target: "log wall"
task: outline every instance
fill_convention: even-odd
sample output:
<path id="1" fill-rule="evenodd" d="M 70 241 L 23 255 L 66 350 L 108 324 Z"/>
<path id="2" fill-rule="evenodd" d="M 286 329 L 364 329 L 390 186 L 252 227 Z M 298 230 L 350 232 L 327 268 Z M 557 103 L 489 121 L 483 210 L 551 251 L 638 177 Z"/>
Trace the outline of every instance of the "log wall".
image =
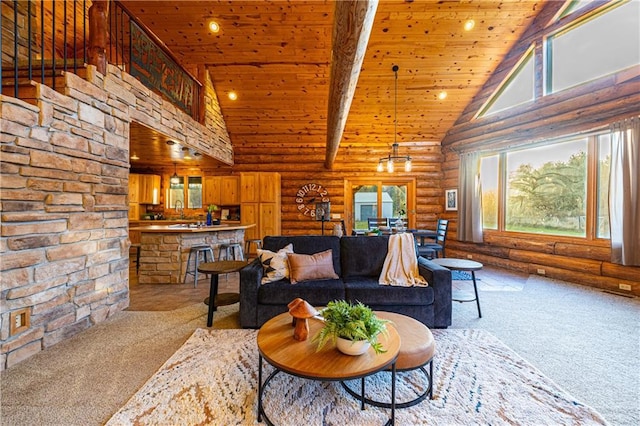
<path id="1" fill-rule="evenodd" d="M 391 175 L 386 172 L 378 173 L 376 169 L 379 155 L 370 152 L 364 148 L 353 148 L 347 145 L 339 148 L 333 168 L 329 170 L 324 167 L 325 153 L 325 138 L 321 135 L 302 136 L 296 135 L 295 138 L 301 140 L 302 147 L 298 149 L 280 149 L 274 151 L 271 144 L 261 142 L 260 136 L 244 139 L 235 149 L 235 164 L 232 172 L 252 171 L 279 172 L 281 176 L 282 234 L 289 235 L 321 234 L 322 224 L 299 212 L 295 202 L 296 194 L 300 187 L 308 183 L 318 183 L 328 190 L 331 203 L 331 213 L 344 217 L 345 195 L 345 179 L 370 179 L 411 177 L 416 179 L 417 206 L 415 214 L 416 221 L 415 225 L 419 228 L 434 228 L 437 220 L 443 210 L 443 193 L 440 185 L 443 175 L 441 168 L 443 158 L 438 144 L 431 142 L 417 142 L 401 145 L 412 156 L 413 164 L 412 172 L 397 171 Z M 325 234 L 332 229 L 333 224 L 325 223 Z M 293 136 L 281 135 L 283 141 Z"/>
<path id="2" fill-rule="evenodd" d="M 536 64 L 542 64 L 542 37 L 547 31 L 555 29 L 565 22 L 560 22 L 547 26 L 557 6 L 550 2 L 527 31 L 448 132 L 442 143 L 444 156 L 442 188 L 457 188 L 459 159 L 458 152 L 474 150 L 478 151 L 505 148 L 605 128 L 611 123 L 624 118 L 638 115 L 640 102 L 640 68 L 636 67 L 557 93 L 538 98 L 536 101 L 485 117 L 474 119 L 475 115 L 505 78 L 529 46 L 535 44 Z M 463 243 L 456 240 L 457 214 L 448 214 L 451 222 L 447 246 L 447 256 L 470 258 L 488 264 L 556 278 L 603 289 L 640 296 L 640 268 L 610 264 L 610 243 L 605 241 L 489 231 L 485 232 L 484 244 Z M 619 284 L 631 285 L 631 291 L 620 290 Z M 536 72 L 539 81 L 543 72 L 540 65 Z M 537 91 L 542 94 L 539 82 Z"/>

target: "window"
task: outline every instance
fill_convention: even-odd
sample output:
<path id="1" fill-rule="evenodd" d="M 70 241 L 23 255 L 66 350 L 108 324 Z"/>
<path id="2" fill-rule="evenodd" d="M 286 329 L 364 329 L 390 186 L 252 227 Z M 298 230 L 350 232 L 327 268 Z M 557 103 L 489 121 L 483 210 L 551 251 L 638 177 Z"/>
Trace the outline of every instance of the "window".
<path id="1" fill-rule="evenodd" d="M 410 224 L 413 218 L 409 213 L 415 209 L 415 179 L 407 180 L 385 179 L 376 181 L 364 180 L 353 180 L 345 182 L 345 223 L 348 232 L 355 230 L 368 230 L 368 218 L 405 218 Z"/>
<path id="2" fill-rule="evenodd" d="M 169 190 L 169 195 L 167 198 L 169 202 L 168 208 L 173 208 L 175 209 L 180 208 L 184 208 L 184 177 L 178 177 L 178 183 L 170 183 Z"/>
<path id="3" fill-rule="evenodd" d="M 597 181 L 597 192 L 598 196 L 597 205 L 596 237 L 601 238 L 610 238 L 609 211 L 608 203 L 609 189 L 609 175 L 611 160 L 611 142 L 609 133 L 598 136 L 598 157 L 597 172 L 598 176 Z"/>
<path id="4" fill-rule="evenodd" d="M 610 154 L 609 136 L 605 134 L 593 135 L 576 138 L 566 138 L 533 147 L 490 154 L 482 158 L 481 171 L 483 214 L 483 228 L 494 230 L 587 238 L 609 238 L 608 205 L 608 181 Z M 597 163 L 596 167 L 589 168 L 590 156 Z"/>
<path id="5" fill-rule="evenodd" d="M 510 231 L 579 236 L 585 236 L 586 202 L 586 140 L 578 140 L 511 152 L 506 154 L 507 182 L 506 180 L 505 230 Z"/>
<path id="6" fill-rule="evenodd" d="M 583 20 L 563 31 L 549 37 L 547 43 L 547 71 L 550 75 L 547 79 L 547 93 L 557 92 L 627 68 L 640 63 L 640 38 L 637 31 L 640 26 L 640 1 L 630 1 L 618 7 L 612 7 L 591 19 Z"/>
<path id="7" fill-rule="evenodd" d="M 491 98 L 486 108 L 482 110 L 479 116 L 485 116 L 503 110 L 507 109 L 534 99 L 534 85 L 535 81 L 534 74 L 534 63 L 533 46 L 523 57 L 519 64 L 515 69 L 512 75 L 508 77 L 506 82 L 502 88 Z"/>
<path id="8" fill-rule="evenodd" d="M 202 208 L 202 177 L 198 176 L 196 177 L 188 177 L 188 209 L 197 209 Z"/>
<path id="9" fill-rule="evenodd" d="M 636 0 L 623 1 L 595 2 L 591 0 L 574 0 L 566 2 L 564 7 L 551 24 L 551 29 L 537 37 L 527 51 L 509 73 L 507 78 L 502 82 L 479 111 L 476 117 L 482 117 L 532 101 L 539 97 L 554 93 L 580 85 L 608 75 L 627 70 L 640 64 L 640 38 L 637 33 L 640 26 L 640 1 Z M 567 17 L 568 24 L 559 30 L 554 24 L 561 17 Z"/>
<path id="10" fill-rule="evenodd" d="M 498 180 L 499 176 L 498 169 L 498 154 L 481 158 L 481 169 L 480 174 L 481 178 L 482 194 L 483 227 L 487 229 L 498 229 L 498 204 L 499 200 L 498 189 Z"/>

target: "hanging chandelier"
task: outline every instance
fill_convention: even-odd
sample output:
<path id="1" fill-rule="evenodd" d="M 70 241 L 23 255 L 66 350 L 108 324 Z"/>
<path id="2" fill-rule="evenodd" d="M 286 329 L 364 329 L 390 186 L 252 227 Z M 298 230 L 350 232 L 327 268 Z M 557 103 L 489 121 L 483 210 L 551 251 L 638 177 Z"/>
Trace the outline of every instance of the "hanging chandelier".
<path id="1" fill-rule="evenodd" d="M 398 150 L 399 146 L 397 142 L 397 84 L 399 67 L 395 64 L 392 68 L 392 70 L 395 74 L 395 86 L 394 109 L 394 142 L 392 145 L 390 154 L 388 156 L 380 158 L 378 163 L 377 170 L 378 172 L 382 172 L 386 166 L 387 172 L 392 173 L 394 172 L 394 163 L 404 163 L 404 172 L 410 172 L 412 168 L 411 158 L 409 155 L 405 156 L 400 156 Z"/>

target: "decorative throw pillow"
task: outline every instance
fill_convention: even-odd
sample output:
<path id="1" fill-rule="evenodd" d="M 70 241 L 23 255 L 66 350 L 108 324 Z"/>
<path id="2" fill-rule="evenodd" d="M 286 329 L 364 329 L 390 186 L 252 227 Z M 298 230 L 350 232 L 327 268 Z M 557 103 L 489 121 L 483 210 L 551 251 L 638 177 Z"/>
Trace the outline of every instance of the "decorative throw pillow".
<path id="1" fill-rule="evenodd" d="M 291 253 L 287 254 L 289 266 L 290 281 L 293 284 L 303 281 L 313 280 L 334 279 L 339 278 L 334 269 L 332 258 L 332 249 L 310 255 Z"/>
<path id="2" fill-rule="evenodd" d="M 280 280 L 285 278 L 289 278 L 289 271 L 287 257 L 287 253 L 293 253 L 293 245 L 291 243 L 276 252 L 262 249 L 257 249 L 257 254 L 262 264 L 264 270 L 264 274 L 261 283 L 264 284 Z"/>

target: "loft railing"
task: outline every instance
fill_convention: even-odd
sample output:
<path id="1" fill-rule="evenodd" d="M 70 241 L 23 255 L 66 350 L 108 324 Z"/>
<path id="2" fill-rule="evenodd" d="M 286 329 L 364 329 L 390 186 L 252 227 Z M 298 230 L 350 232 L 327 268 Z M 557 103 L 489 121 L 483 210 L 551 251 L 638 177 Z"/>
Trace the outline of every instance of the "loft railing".
<path id="1" fill-rule="evenodd" d="M 2 48 L 2 60 L 0 64 L 0 86 L 3 94 L 19 98 L 19 86 L 24 81 L 34 80 L 56 89 L 56 77 L 60 76 L 62 71 L 77 73 L 88 63 L 96 64 L 91 49 L 95 47 L 96 40 L 105 40 L 105 45 L 97 47 L 105 53 L 104 60 L 135 76 L 148 88 L 165 97 L 196 120 L 200 122 L 202 87 L 198 80 L 182 67 L 167 46 L 118 1 L 108 1 L 108 14 L 90 13 L 91 6 L 99 2 L 82 0 L 46 1 L 13 0 L 3 1 L 0 40 Z M 90 29 L 96 31 L 91 38 Z"/>
<path id="2" fill-rule="evenodd" d="M 158 91 L 169 99 L 177 106 L 197 120 L 200 115 L 200 102 L 202 87 L 198 80 L 182 67 L 173 54 L 160 39 L 132 14 L 119 1 L 112 1 L 110 15 L 110 31 L 109 62 L 123 65 L 127 72 L 135 77 L 152 90 Z"/>

